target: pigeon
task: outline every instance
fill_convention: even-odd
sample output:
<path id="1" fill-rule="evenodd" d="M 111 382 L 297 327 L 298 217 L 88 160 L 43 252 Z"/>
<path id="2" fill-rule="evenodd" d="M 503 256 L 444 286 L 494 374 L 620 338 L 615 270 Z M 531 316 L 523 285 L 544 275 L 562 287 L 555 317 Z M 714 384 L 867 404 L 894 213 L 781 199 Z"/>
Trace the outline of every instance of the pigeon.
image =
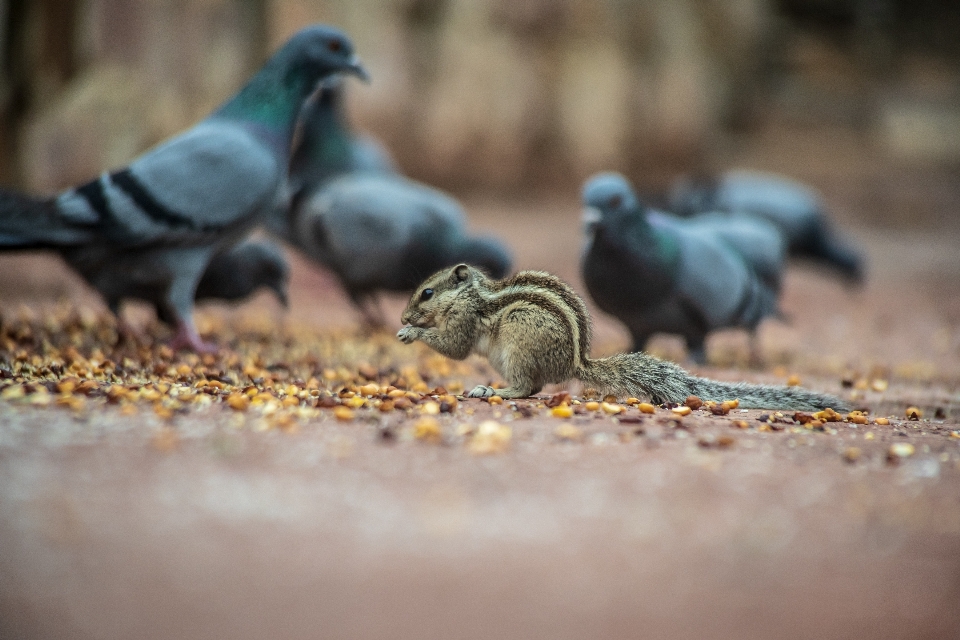
<path id="1" fill-rule="evenodd" d="M 290 163 L 291 187 L 295 192 L 310 183 L 315 184 L 333 176 L 348 172 L 368 172 L 388 174 L 399 174 L 395 163 L 388 150 L 374 137 L 352 132 L 345 109 L 345 92 L 343 79 L 335 77 L 325 82 L 318 92 L 304 104 L 300 117 L 301 127 L 299 144 L 295 147 Z"/>
<path id="2" fill-rule="evenodd" d="M 296 246 L 311 259 L 331 269 L 338 277 L 344 289 L 369 325 L 381 328 L 384 324 L 374 296 L 380 291 L 410 292 L 424 279 L 442 268 L 464 262 L 481 268 L 495 278 L 502 278 L 510 269 L 510 256 L 501 242 L 491 237 L 472 237 L 466 234 L 466 221 L 462 208 L 454 199 L 429 187 L 399 176 L 360 172 L 344 174 L 328 181 L 301 197 L 291 217 Z"/>
<path id="3" fill-rule="evenodd" d="M 794 256 L 808 258 L 826 265 L 851 282 L 862 283 L 864 268 L 862 253 L 833 229 L 819 195 L 812 188 L 783 176 L 755 171 L 730 171 L 714 177 L 680 178 L 672 186 L 668 197 L 670 210 L 684 217 L 710 211 L 735 211 L 755 214 L 764 217 L 778 226 L 786 238 L 789 253 Z"/>
<path id="4" fill-rule="evenodd" d="M 493 277 L 501 278 L 510 270 L 511 257 L 502 243 L 491 237 L 470 237 L 466 232 L 466 217 L 460 204 L 450 196 L 399 174 L 387 151 L 374 139 L 352 134 L 344 114 L 342 84 L 326 82 L 317 99 L 307 103 L 301 116 L 302 139 L 291 160 L 291 205 L 288 210 L 277 209 L 268 228 L 314 261 L 332 270 L 368 325 L 378 327 L 385 325 L 375 298 L 379 291 L 410 292 L 426 277 L 445 267 L 465 261 L 486 271 Z"/>
<path id="5" fill-rule="evenodd" d="M 250 296 L 263 286 L 273 292 L 282 306 L 287 307 L 289 303 L 288 289 L 290 274 L 290 268 L 280 248 L 273 243 L 265 241 L 246 241 L 213 258 L 207 267 L 196 289 L 195 301 L 220 300 L 232 302 L 242 300 Z"/>
<path id="6" fill-rule="evenodd" d="M 761 319 L 776 315 L 785 250 L 784 241 L 775 225 L 745 214 L 708 214 L 687 220 L 649 209 L 639 200 L 625 177 L 614 173 L 601 173 L 588 180 L 583 189 L 585 244 L 581 265 L 585 286 L 600 309 L 616 317 L 626 325 L 633 340 L 632 350 L 643 351 L 649 338 L 656 332 L 679 334 L 685 339 L 691 359 L 699 364 L 705 363 L 705 338 L 711 330 L 735 327 L 745 328 L 753 335 Z"/>
<path id="7" fill-rule="evenodd" d="M 131 297 L 150 300 L 174 321 L 177 331 L 171 346 L 205 352 L 217 350 L 201 340 L 191 317 L 197 285 L 213 257 L 235 244 L 272 211 L 283 195 L 294 129 L 302 105 L 324 79 L 342 72 L 369 79 L 348 38 L 337 28 L 316 24 L 295 34 L 238 93 L 196 126 L 148 151 L 127 166 L 46 200 L 7 192 L 0 194 L 0 248 L 55 248 L 118 312 L 121 299 Z"/>

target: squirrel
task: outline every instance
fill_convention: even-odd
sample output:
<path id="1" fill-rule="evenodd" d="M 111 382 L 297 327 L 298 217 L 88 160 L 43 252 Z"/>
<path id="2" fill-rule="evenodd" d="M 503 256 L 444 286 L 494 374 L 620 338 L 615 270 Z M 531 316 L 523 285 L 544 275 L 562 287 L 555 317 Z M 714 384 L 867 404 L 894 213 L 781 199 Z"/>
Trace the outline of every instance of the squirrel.
<path id="1" fill-rule="evenodd" d="M 606 395 L 646 397 L 656 403 L 682 403 L 692 394 L 704 400 L 720 401 L 738 398 L 741 407 L 812 410 L 828 408 L 847 410 L 846 403 L 838 398 L 794 387 L 722 382 L 694 376 L 676 364 L 639 352 L 618 354 L 602 359 L 590 359 L 591 323 L 585 303 L 567 283 L 544 271 L 522 271 L 501 280 L 493 280 L 476 267 L 461 264 L 436 272 L 415 290 L 400 319 L 405 326 L 396 336 L 407 345 L 419 339 L 440 354 L 459 361 L 474 353 L 483 356 L 509 383 L 509 388 L 497 389 L 481 385 L 470 391 L 467 397 L 489 397 L 496 394 L 505 399 L 525 398 L 539 392 L 545 384 L 564 382 L 575 378 Z"/>

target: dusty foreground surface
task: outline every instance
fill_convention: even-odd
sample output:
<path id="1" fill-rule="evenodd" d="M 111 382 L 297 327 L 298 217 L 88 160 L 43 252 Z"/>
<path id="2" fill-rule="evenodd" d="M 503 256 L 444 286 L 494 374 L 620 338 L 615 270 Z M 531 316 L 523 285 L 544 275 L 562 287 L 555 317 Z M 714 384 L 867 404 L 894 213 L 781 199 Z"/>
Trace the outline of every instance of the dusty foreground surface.
<path id="1" fill-rule="evenodd" d="M 2 258 L 4 314 L 0 356 L 0 638 L 747 638 L 957 638 L 960 634 L 960 263 L 955 237 L 858 234 L 871 251 L 871 280 L 863 290 L 850 291 L 817 273 L 797 268 L 789 275 L 783 304 L 792 324 L 764 326 L 760 340 L 768 365 L 762 370 L 738 370 L 747 342 L 734 333 L 711 342 L 712 376 L 777 383 L 796 373 L 805 386 L 842 395 L 869 412 L 869 424 L 830 422 L 810 430 L 787 415 L 777 423 L 760 422 L 761 411 L 697 412 L 678 420 L 665 408 L 649 416 L 623 403 L 620 415 L 579 409 L 570 419 L 554 417 L 541 399 L 501 405 L 429 396 L 440 385 L 450 392 L 493 379 L 482 363 L 451 364 L 420 348 L 399 346 L 389 334 L 369 337 L 348 328 L 354 317 L 329 277 L 297 263 L 293 311 L 284 319 L 266 297 L 232 314 L 216 309 L 205 316 L 206 327 L 226 348 L 219 358 L 178 357 L 152 345 L 113 347 L 115 332 L 92 311 L 75 312 L 93 301 L 48 258 Z M 510 219 L 520 266 L 548 268 L 576 281 L 576 210 L 559 210 L 557 223 L 492 207 L 480 210 L 482 227 Z M 615 322 L 598 318 L 596 354 L 609 353 L 624 344 Z M 411 389 L 410 408 L 387 394 L 391 385 Z M 656 349 L 682 358 L 675 341 L 661 340 Z M 365 405 L 346 410 L 313 406 L 340 402 Z M 923 410 L 922 420 L 904 418 L 910 404 Z M 346 386 L 362 395 L 352 400 L 336 393 Z"/>

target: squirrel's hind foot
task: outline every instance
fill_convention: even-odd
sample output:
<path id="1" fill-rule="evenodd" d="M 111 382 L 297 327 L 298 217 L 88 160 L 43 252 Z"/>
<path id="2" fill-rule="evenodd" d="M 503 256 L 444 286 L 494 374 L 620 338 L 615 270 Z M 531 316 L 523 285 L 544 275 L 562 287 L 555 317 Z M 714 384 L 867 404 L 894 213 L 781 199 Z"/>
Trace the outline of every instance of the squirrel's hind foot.
<path id="1" fill-rule="evenodd" d="M 540 390 L 534 389 L 511 386 L 503 389 L 496 389 L 492 387 L 482 385 L 478 385 L 467 394 L 467 397 L 480 398 L 488 398 L 495 395 L 505 399 L 527 398 Z"/>
<path id="2" fill-rule="evenodd" d="M 467 397 L 476 398 L 488 398 L 494 395 L 497 395 L 497 390 L 492 387 L 483 385 L 477 385 L 467 394 Z"/>

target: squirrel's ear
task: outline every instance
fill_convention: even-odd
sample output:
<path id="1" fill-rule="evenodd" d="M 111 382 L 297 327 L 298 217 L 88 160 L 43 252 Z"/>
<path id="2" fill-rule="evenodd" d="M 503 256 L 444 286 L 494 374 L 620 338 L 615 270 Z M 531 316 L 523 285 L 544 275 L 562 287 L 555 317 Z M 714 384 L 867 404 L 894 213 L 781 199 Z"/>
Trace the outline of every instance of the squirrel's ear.
<path id="1" fill-rule="evenodd" d="M 466 264 L 458 264 L 453 270 L 455 278 L 459 282 L 463 282 L 469 279 L 470 275 L 470 267 Z"/>

